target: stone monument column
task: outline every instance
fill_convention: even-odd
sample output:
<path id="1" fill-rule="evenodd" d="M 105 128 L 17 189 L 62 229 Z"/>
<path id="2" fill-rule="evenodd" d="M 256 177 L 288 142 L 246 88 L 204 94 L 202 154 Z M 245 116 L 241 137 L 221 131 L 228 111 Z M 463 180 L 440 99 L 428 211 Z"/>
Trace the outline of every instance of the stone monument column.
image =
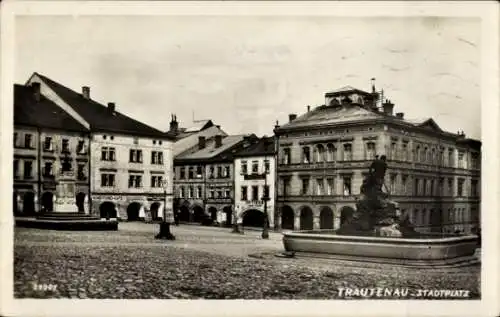
<path id="1" fill-rule="evenodd" d="M 54 212 L 69 213 L 78 213 L 78 206 L 76 205 L 75 184 L 75 174 L 71 167 L 70 159 L 67 156 L 62 163 L 62 167 L 60 176 L 56 185 L 56 198 L 54 206 Z"/>

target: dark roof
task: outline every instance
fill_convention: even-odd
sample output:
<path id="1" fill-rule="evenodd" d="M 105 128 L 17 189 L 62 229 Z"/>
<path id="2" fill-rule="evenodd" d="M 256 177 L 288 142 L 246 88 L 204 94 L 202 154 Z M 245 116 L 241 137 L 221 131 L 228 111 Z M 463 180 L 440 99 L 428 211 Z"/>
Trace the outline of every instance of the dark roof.
<path id="1" fill-rule="evenodd" d="M 275 154 L 275 141 L 274 137 L 262 137 L 257 143 L 250 146 L 241 150 L 234 154 L 234 157 L 247 157 L 256 156 L 271 155 Z"/>
<path id="2" fill-rule="evenodd" d="M 111 132 L 169 139 L 173 139 L 172 134 L 163 132 L 131 118 L 117 111 L 111 111 L 105 106 L 91 99 L 84 98 L 82 94 L 74 91 L 69 88 L 64 86 L 41 74 L 35 73 L 60 97 L 90 124 L 91 130 L 106 132 Z"/>
<path id="3" fill-rule="evenodd" d="M 50 100 L 41 95 L 39 101 L 36 100 L 34 91 L 32 87 L 15 84 L 14 87 L 14 124 L 31 126 L 43 128 L 47 128 L 70 131 L 84 132 L 88 132 L 90 131 L 60 107 Z"/>

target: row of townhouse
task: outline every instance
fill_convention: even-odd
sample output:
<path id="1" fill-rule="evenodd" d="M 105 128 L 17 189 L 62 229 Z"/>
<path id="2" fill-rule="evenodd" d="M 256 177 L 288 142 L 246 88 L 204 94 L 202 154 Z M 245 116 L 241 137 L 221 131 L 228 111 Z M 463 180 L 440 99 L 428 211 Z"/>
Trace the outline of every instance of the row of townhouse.
<path id="1" fill-rule="evenodd" d="M 16 216 L 32 216 L 42 212 L 78 212 L 128 220 L 133 220 L 149 216 L 153 218 L 161 217 L 163 208 L 172 209 L 173 169 L 173 135 L 160 131 L 118 112 L 115 103 L 102 104 L 90 98 L 90 88 L 85 85 L 79 93 L 41 74 L 34 73 L 25 85 L 14 85 L 14 162 L 13 209 Z"/>
<path id="2" fill-rule="evenodd" d="M 385 155 L 389 163 L 385 183 L 392 199 L 398 202 L 402 212 L 408 216 L 420 231 L 467 232 L 477 230 L 480 224 L 480 185 L 481 141 L 466 138 L 464 132 L 450 133 L 442 130 L 433 119 L 417 120 L 406 120 L 403 113 L 394 113 L 394 104 L 388 100 L 382 100 L 381 94 L 373 88 L 371 93 L 348 86 L 325 94 L 325 104 L 313 109 L 309 107 L 303 115 L 290 114 L 288 123 L 274 129 L 278 145 L 276 221 L 278 227 L 289 229 L 337 229 L 353 210 L 360 193 L 360 187 L 368 172 L 369 165 L 376 155 Z"/>

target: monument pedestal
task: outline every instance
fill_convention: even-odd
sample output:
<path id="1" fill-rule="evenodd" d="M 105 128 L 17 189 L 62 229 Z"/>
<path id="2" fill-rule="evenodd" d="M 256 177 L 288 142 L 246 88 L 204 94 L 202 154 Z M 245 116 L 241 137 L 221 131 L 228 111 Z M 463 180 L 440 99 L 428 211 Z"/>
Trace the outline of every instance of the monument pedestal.
<path id="1" fill-rule="evenodd" d="M 54 212 L 59 213 L 78 213 L 78 207 L 76 204 L 75 186 L 74 173 L 72 172 L 63 172 L 56 186 L 56 193 L 54 205 Z"/>

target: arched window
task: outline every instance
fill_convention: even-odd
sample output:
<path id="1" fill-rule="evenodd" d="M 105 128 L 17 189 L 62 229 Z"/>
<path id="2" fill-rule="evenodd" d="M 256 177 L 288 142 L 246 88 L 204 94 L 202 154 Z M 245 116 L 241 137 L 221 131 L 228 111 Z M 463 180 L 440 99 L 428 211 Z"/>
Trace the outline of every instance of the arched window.
<path id="1" fill-rule="evenodd" d="M 336 148 L 333 144 L 329 143 L 328 145 L 327 143 L 327 161 L 332 162 L 330 161 L 335 161 L 337 159 L 337 155 Z"/>
<path id="2" fill-rule="evenodd" d="M 317 147 L 317 153 L 316 162 L 323 162 L 325 159 L 325 153 L 324 146 L 322 144 L 318 144 Z"/>
<path id="3" fill-rule="evenodd" d="M 302 163 L 307 164 L 311 163 L 310 148 L 308 147 L 303 147 L 302 152 Z"/>
<path id="4" fill-rule="evenodd" d="M 367 143 L 366 144 L 366 158 L 367 160 L 371 160 L 375 159 L 375 154 L 376 152 L 375 147 L 375 143 L 373 142 L 369 142 Z"/>

